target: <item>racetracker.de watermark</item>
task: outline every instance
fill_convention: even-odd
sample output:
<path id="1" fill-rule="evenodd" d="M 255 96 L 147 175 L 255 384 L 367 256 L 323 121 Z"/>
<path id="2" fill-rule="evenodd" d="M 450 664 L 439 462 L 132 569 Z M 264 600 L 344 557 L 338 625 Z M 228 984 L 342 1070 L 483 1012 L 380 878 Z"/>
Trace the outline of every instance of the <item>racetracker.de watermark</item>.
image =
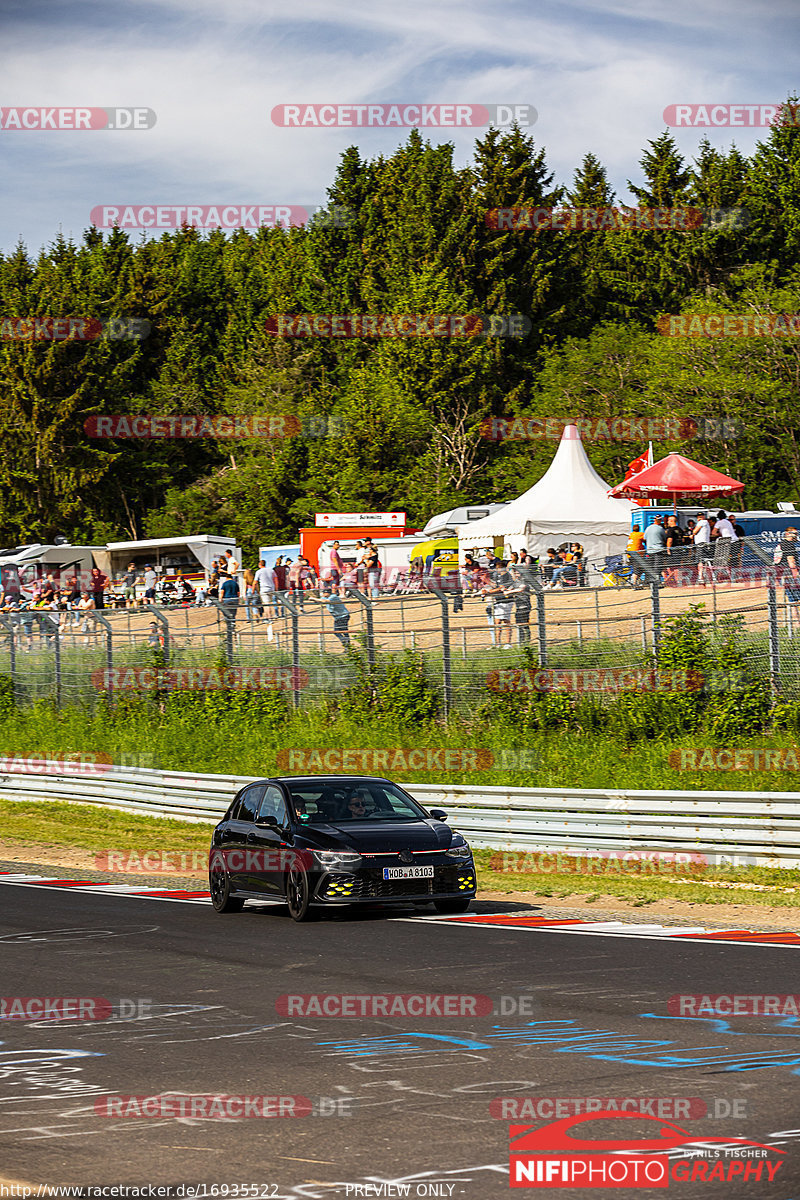
<path id="1" fill-rule="evenodd" d="M 747 1101 L 739 1099 L 732 1100 L 722 1097 L 713 1097 L 710 1103 L 699 1097 L 654 1096 L 622 1097 L 572 1097 L 517 1096 L 513 1097 L 497 1097 L 490 1102 L 489 1110 L 491 1118 L 507 1121 L 557 1120 L 603 1111 L 635 1113 L 665 1120 L 747 1118 Z"/>
<path id="2" fill-rule="evenodd" d="M 626 691 L 641 692 L 695 692 L 704 689 L 704 675 L 696 670 L 661 671 L 653 669 L 630 667 L 581 669 L 525 668 L 494 669 L 486 674 L 486 687 L 494 692 L 533 693 L 561 692 L 580 694 L 606 694 Z"/>
<path id="3" fill-rule="evenodd" d="M 209 856 L 207 851 L 175 852 L 158 849 L 139 851 L 110 849 L 99 852 L 94 855 L 94 867 L 98 870 L 128 874 L 164 874 L 175 875 L 200 871 L 205 872 L 208 868 Z"/>
<path id="4" fill-rule="evenodd" d="M 42 341 L 51 342 L 113 340 L 129 340 L 140 341 L 149 336 L 152 326 L 147 319 L 124 316 L 101 320 L 97 318 L 38 316 L 0 316 L 0 339 L 6 341 L 22 341 L 27 342 Z"/>
<path id="5" fill-rule="evenodd" d="M 800 313 L 756 314 L 711 314 L 665 315 L 657 319 L 656 326 L 659 335 L 671 337 L 800 337 Z"/>
<path id="6" fill-rule="evenodd" d="M 800 106 L 788 104 L 768 104 L 718 103 L 712 102 L 697 104 L 678 103 L 669 105 L 663 110 L 663 119 L 666 126 L 698 128 L 723 127 L 762 127 L 795 125 L 800 124 Z"/>
<path id="7" fill-rule="evenodd" d="M 341 206 L 309 208 L 301 205 L 283 204 L 221 204 L 217 205 L 168 204 L 98 205 L 92 208 L 89 222 L 98 229 L 177 229 L 184 226 L 196 228 L 246 229 L 299 227 L 311 224 L 316 227 L 347 228 L 353 224 L 355 217 L 351 210 Z"/>
<path id="8" fill-rule="evenodd" d="M 537 110 L 531 104 L 507 104 L 439 103 L 427 104 L 411 102 L 394 103 L 287 103 L 274 106 L 271 112 L 272 124 L 285 128 L 328 128 L 345 127 L 392 128 L 414 127 L 419 128 L 467 128 L 510 125 L 531 126 L 537 121 Z"/>
<path id="9" fill-rule="evenodd" d="M 5 997 L 0 997 L 0 1019 L 9 1020 L 39 1021 L 92 1020 L 100 1021 L 151 1016 L 152 999 L 121 998 L 115 1001 L 104 997 L 29 996 L 23 997 Z"/>
<path id="10" fill-rule="evenodd" d="M 709 869 L 709 861 L 706 855 L 687 851 L 631 851 L 588 848 L 564 850 L 539 850 L 524 852 L 500 852 L 492 854 L 489 869 L 497 873 L 520 874 L 590 874 L 672 875 L 681 874 L 695 875 Z"/>
<path id="11" fill-rule="evenodd" d="M 696 747 L 672 750 L 668 757 L 669 766 L 678 770 L 705 771 L 796 771 L 800 770 L 800 758 L 797 748 L 770 749 L 766 748 L 735 748 L 731 747 L 709 748 Z"/>
<path id="12" fill-rule="evenodd" d="M 91 684 L 98 690 L 108 691 L 123 690 L 174 690 L 215 691 L 229 689 L 253 690 L 302 689 L 309 685 L 309 673 L 303 668 L 228 668 L 221 670 L 206 668 L 145 668 L 98 669 L 90 673 Z"/>
<path id="13" fill-rule="evenodd" d="M 352 748 L 278 750 L 277 769 L 291 773 L 299 772 L 322 773 L 336 772 L 375 775 L 424 770 L 469 771 L 489 769 L 494 763 L 492 752 L 482 748 L 414 748 L 397 747 L 384 749 Z"/>
<path id="14" fill-rule="evenodd" d="M 248 1118 L 271 1119 L 308 1117 L 314 1112 L 311 1098 L 301 1095 L 271 1095 L 188 1094 L 166 1093 L 153 1095 L 107 1095 L 94 1099 L 94 1111 L 97 1116 L 108 1118 L 164 1118 L 235 1119 Z"/>
<path id="15" fill-rule="evenodd" d="M 149 107 L 114 107 L 0 107 L 0 130 L 7 131 L 145 130 L 152 129 L 156 123 L 156 113 Z"/>
<path id="16" fill-rule="evenodd" d="M 0 756 L 0 774 L 32 774 L 92 776 L 104 775 L 111 771 L 113 766 L 111 756 L 103 753 L 95 754 L 85 754 L 81 752 L 60 757 L 39 757 L 15 755 Z"/>
<path id="17" fill-rule="evenodd" d="M 205 415 L 189 415 L 120 414 L 90 416 L 84 423 L 84 429 L 89 437 L 102 438 L 153 440 L 209 438 L 216 439 L 276 439 L 300 436 L 305 432 L 303 422 L 297 416 L 280 414 L 251 416 Z"/>
<path id="18" fill-rule="evenodd" d="M 717 1017 L 764 1016 L 797 1017 L 800 1013 L 800 994 L 677 994 L 669 997 L 667 1010 L 670 1015 L 681 1017 Z"/>
<path id="19" fill-rule="evenodd" d="M 744 228 L 750 224 L 750 214 L 745 208 L 704 208 L 686 207 L 664 208 L 637 208 L 622 206 L 618 207 L 519 207 L 489 209 L 485 215 L 485 224 L 490 230 L 521 232 L 567 232 L 572 233 L 632 230 L 641 232 L 666 231 L 691 232 L 730 228 Z"/>
<path id="20" fill-rule="evenodd" d="M 497 442 L 509 440 L 571 440 L 613 442 L 633 442 L 657 440 L 720 440 L 741 436 L 742 425 L 738 422 L 714 418 L 676 417 L 659 419 L 637 417 L 605 419 L 513 418 L 494 418 L 486 418 L 480 425 L 480 434 L 486 440 Z"/>
<path id="21" fill-rule="evenodd" d="M 485 994 L 363 993 L 347 994 L 315 993 L 311 994 L 282 994 L 275 1002 L 276 1012 L 283 1017 L 318 1018 L 374 1018 L 378 1017 L 429 1018 L 453 1018 L 495 1016 L 534 1016 L 534 996 L 501 996 L 496 1000 Z"/>
<path id="22" fill-rule="evenodd" d="M 457 339 L 499 337 L 520 338 L 527 336 L 532 327 L 530 319 L 521 314 L 340 314 L 285 314 L 274 314 L 266 320 L 265 327 L 267 333 L 274 336 L 298 338 L 317 337 L 350 339 L 379 338 L 452 338 Z"/>

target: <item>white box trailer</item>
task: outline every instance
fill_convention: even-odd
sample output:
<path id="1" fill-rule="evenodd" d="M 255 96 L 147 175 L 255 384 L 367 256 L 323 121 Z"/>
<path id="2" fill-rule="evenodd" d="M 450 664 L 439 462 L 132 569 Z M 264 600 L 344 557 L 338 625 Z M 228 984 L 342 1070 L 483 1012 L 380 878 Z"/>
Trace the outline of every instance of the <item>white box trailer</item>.
<path id="1" fill-rule="evenodd" d="M 0 551 L 0 576 L 5 597 L 30 599 L 36 583 L 44 580 L 51 572 L 57 585 L 65 585 L 74 575 L 81 590 L 90 587 L 91 569 L 95 566 L 108 575 L 109 555 L 106 546 L 76 546 L 68 543 L 54 544 L 44 544 L 34 543 Z"/>
<path id="2" fill-rule="evenodd" d="M 113 581 L 119 580 L 132 561 L 139 575 L 149 563 L 162 576 L 175 576 L 178 570 L 191 581 L 207 579 L 213 559 L 223 557 L 227 549 L 231 550 L 235 559 L 241 564 L 242 560 L 241 550 L 236 546 L 234 538 L 212 535 L 194 535 L 196 536 L 137 540 L 107 543 L 110 560 L 110 569 L 108 573 Z"/>

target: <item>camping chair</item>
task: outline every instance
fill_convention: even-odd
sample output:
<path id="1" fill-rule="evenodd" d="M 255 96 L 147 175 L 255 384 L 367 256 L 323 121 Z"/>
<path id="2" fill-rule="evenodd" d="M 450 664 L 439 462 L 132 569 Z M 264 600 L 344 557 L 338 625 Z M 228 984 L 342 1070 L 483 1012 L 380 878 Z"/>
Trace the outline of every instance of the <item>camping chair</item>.
<path id="1" fill-rule="evenodd" d="M 634 573 L 632 567 L 625 563 L 623 555 L 610 555 L 605 557 L 603 566 L 594 566 L 594 570 L 598 571 L 602 578 L 602 586 L 611 587 L 634 586 Z"/>

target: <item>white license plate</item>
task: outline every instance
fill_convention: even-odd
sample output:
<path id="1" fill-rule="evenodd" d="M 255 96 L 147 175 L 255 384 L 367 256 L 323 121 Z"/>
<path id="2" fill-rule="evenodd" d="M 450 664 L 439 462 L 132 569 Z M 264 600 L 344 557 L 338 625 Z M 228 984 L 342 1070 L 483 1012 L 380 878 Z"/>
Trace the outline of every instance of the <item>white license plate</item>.
<path id="1" fill-rule="evenodd" d="M 434 877 L 434 867 L 431 865 L 427 866 L 383 867 L 383 880 L 407 879 L 430 878 Z"/>

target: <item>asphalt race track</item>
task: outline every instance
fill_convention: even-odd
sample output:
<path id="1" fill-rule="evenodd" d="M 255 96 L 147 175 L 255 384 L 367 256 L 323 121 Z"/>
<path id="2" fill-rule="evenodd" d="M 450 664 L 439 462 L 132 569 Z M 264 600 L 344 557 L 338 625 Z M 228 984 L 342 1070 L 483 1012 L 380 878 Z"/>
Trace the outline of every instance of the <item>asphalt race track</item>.
<path id="1" fill-rule="evenodd" d="M 0 1029 L 0 1159 L 6 1179 L 49 1185 L 170 1185 L 177 1195 L 218 1195 L 249 1184 L 251 1197 L 450 1196 L 477 1200 L 511 1195 L 508 1172 L 510 1123 L 541 1127 L 557 1119 L 550 1098 L 644 1098 L 646 1111 L 692 1132 L 694 1145 L 670 1150 L 670 1164 L 682 1162 L 687 1181 L 670 1179 L 669 1194 L 685 1197 L 767 1196 L 788 1200 L 800 1191 L 800 1026 L 795 1016 L 679 1017 L 667 1010 L 672 994 L 781 995 L 798 991 L 799 947 L 597 935 L 414 917 L 414 911 L 336 913 L 315 924 L 295 925 L 281 904 L 248 906 L 243 913 L 218 917 L 205 902 L 150 899 L 1 882 L 0 967 L 4 997 L 102 997 L 112 1001 L 114 1016 L 99 1020 L 4 1020 Z M 453 1016 L 288 1016 L 281 995 L 488 995 L 494 1012 Z M 306 1117 L 280 1117 L 150 1116 L 102 1115 L 109 1097 L 184 1095 L 306 1097 L 312 1110 Z M 750 1157 L 732 1180 L 691 1177 L 704 1138 L 728 1142 L 742 1138 L 772 1146 L 767 1161 L 781 1164 L 771 1183 L 760 1171 L 764 1158 Z M 653 1139 L 661 1125 L 641 1118 L 599 1122 L 582 1137 Z M 625 1194 L 625 1188 L 556 1188 L 559 1195 Z M 540 1109 L 512 1111 L 502 1098 L 533 1097 Z M 635 1196 L 664 1195 L 663 1188 L 637 1187 Z"/>

